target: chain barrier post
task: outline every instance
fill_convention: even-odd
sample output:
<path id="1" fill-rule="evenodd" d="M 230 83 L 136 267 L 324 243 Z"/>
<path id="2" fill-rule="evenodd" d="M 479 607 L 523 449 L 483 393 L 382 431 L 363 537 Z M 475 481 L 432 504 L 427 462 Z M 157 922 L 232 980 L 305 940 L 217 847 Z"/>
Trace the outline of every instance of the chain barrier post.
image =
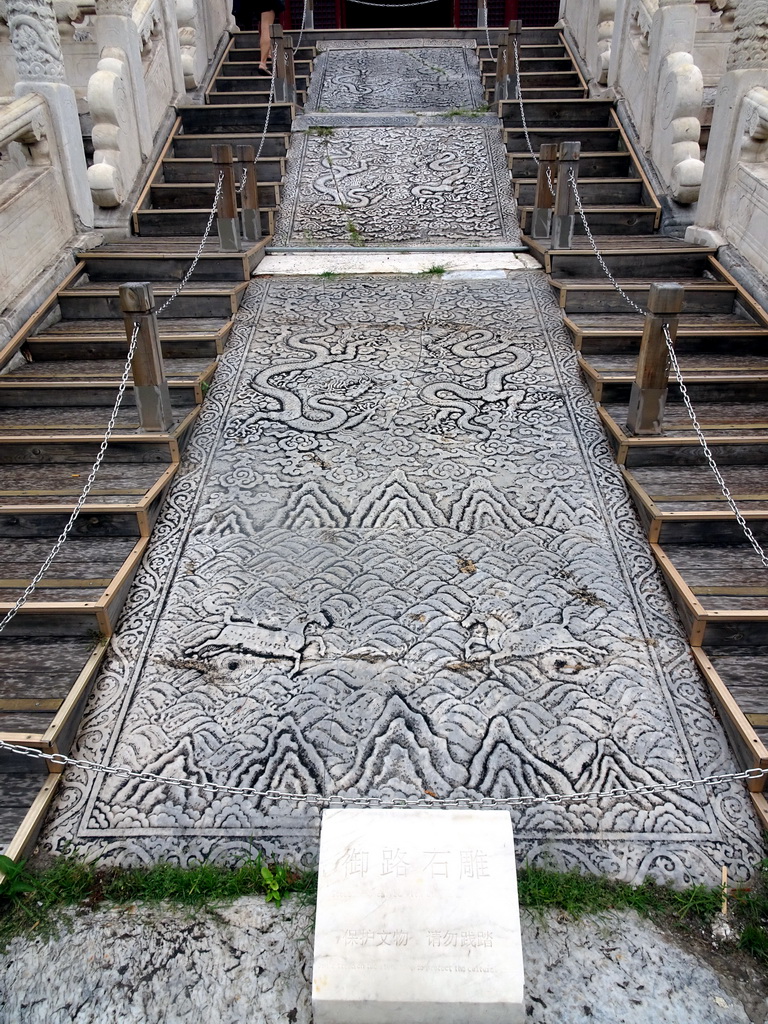
<path id="1" fill-rule="evenodd" d="M 578 165 L 581 142 L 564 142 L 559 144 L 557 183 L 551 229 L 550 242 L 552 249 L 570 249 L 574 231 L 576 206 L 574 192 L 570 184 L 572 173 L 574 184 L 578 179 Z"/>
<path id="2" fill-rule="evenodd" d="M 256 242 L 262 238 L 261 217 L 258 198 L 257 179 L 255 161 L 255 148 L 251 145 L 237 145 L 236 150 L 236 160 L 242 169 L 243 177 L 243 186 L 241 192 L 241 214 L 242 234 L 246 239 Z"/>
<path id="3" fill-rule="evenodd" d="M 628 432 L 636 436 L 660 435 L 663 431 L 663 419 L 668 389 L 669 359 L 664 327 L 666 325 L 673 344 L 676 336 L 679 316 L 684 300 L 684 287 L 675 283 L 651 283 L 648 306 L 639 353 L 635 380 L 632 385 L 626 425 Z"/>
<path id="4" fill-rule="evenodd" d="M 488 14 L 485 0 L 477 0 L 477 27 L 484 29 L 488 27 Z"/>
<path id="5" fill-rule="evenodd" d="M 287 79 L 286 54 L 286 40 L 282 27 L 278 24 L 272 24 L 270 28 L 270 35 L 272 42 L 275 79 L 275 98 L 277 102 L 295 102 L 295 97 L 290 97 L 290 89 Z"/>
<path id="6" fill-rule="evenodd" d="M 289 97 L 287 101 L 294 104 L 297 102 L 296 75 L 295 74 L 295 53 L 292 39 L 288 36 L 285 40 L 285 56 L 286 84 L 287 92 Z"/>
<path id="7" fill-rule="evenodd" d="M 141 431 L 167 433 L 172 427 L 174 422 L 167 379 L 165 375 L 153 293 L 151 283 L 127 283 L 119 287 L 119 299 L 129 345 L 138 326 L 136 344 L 131 366 L 133 377 L 135 398 Z"/>
<path id="8" fill-rule="evenodd" d="M 499 46 L 497 58 L 497 67 L 495 99 L 516 99 L 518 95 L 518 84 L 514 57 L 519 40 L 519 35 L 522 28 L 522 21 L 518 20 L 509 21 L 504 47 Z"/>
<path id="9" fill-rule="evenodd" d="M 303 29 L 314 30 L 314 0 L 306 0 L 305 14 L 304 18 Z"/>
<path id="10" fill-rule="evenodd" d="M 225 251 L 239 251 L 241 247 L 236 195 L 233 152 L 231 144 L 213 144 L 211 148 L 213 164 L 216 172 L 223 175 L 223 180 L 217 208 L 217 228 L 221 249 Z"/>
<path id="11" fill-rule="evenodd" d="M 534 238 L 549 238 L 552 231 L 552 222 L 554 199 L 551 183 L 557 173 L 558 143 L 546 143 L 540 145 L 536 189 L 531 219 L 531 226 L 530 235 Z"/>

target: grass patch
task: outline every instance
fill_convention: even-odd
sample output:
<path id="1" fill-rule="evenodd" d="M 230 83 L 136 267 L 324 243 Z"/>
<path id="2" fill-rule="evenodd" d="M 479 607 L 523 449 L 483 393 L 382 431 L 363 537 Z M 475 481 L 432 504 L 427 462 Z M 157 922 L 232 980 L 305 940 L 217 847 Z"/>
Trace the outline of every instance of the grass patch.
<path id="1" fill-rule="evenodd" d="M 437 276 L 443 275 L 446 271 L 446 266 L 434 264 L 420 273 L 426 276 L 428 275 Z"/>
<path id="2" fill-rule="evenodd" d="M 588 914 L 598 914 L 616 911 L 635 911 L 641 916 L 672 928 L 708 929 L 721 911 L 723 888 L 695 885 L 678 890 L 648 880 L 637 886 L 573 872 L 564 873 L 537 867 L 525 867 L 517 874 L 520 905 L 533 911 L 560 910 L 575 918 Z M 749 953 L 764 965 L 768 967 L 768 858 L 758 865 L 758 875 L 752 888 L 728 890 L 728 922 L 735 934 L 735 946 Z"/>
<path id="3" fill-rule="evenodd" d="M 336 279 L 340 276 L 338 272 L 327 270 L 328 271 L 321 272 L 318 276 L 323 279 L 330 280 Z"/>
<path id="4" fill-rule="evenodd" d="M 361 246 L 364 244 L 364 240 L 362 232 L 361 232 L 353 221 L 349 220 L 347 224 L 347 230 L 352 245 Z"/>
<path id="5" fill-rule="evenodd" d="M 46 935 L 55 934 L 58 910 L 76 906 L 94 908 L 101 904 L 121 905 L 169 903 L 189 907 L 215 906 L 228 903 L 245 896 L 259 895 L 278 906 L 290 895 L 312 902 L 316 891 L 316 872 L 299 870 L 282 864 L 269 863 L 259 854 L 235 869 L 208 863 L 185 868 L 169 864 L 160 864 L 147 868 L 126 869 L 100 866 L 68 856 L 57 857 L 46 870 L 37 873 L 0 855 L 0 869 L 6 876 L 0 888 L 0 945 L 4 948 L 15 935 L 32 933 Z"/>
<path id="6" fill-rule="evenodd" d="M 0 869 L 6 877 L 0 888 L 0 947 L 5 948 L 12 937 L 23 934 L 55 935 L 59 911 L 68 907 L 95 908 L 104 903 L 111 906 L 168 903 L 183 907 L 216 907 L 246 896 L 259 895 L 278 906 L 292 894 L 307 904 L 316 899 L 317 873 L 266 861 L 260 853 L 237 868 L 206 864 L 185 868 L 167 864 L 131 869 L 103 867 L 68 856 L 57 857 L 46 870 L 33 871 L 0 855 Z M 674 930 L 704 929 L 705 935 L 721 910 L 722 887 L 692 886 L 678 890 L 649 881 L 637 886 L 573 872 L 564 873 L 537 867 L 525 867 L 517 873 L 520 905 L 534 912 L 563 911 L 575 919 L 587 914 L 631 911 Z M 764 966 L 768 966 L 768 859 L 761 861 L 753 887 L 728 891 L 728 922 L 735 933 L 731 949 L 738 948 L 750 954 Z"/>
<path id="7" fill-rule="evenodd" d="M 313 126 L 307 129 L 309 135 L 311 135 L 323 138 L 328 138 L 334 136 L 334 128 L 330 126 Z"/>

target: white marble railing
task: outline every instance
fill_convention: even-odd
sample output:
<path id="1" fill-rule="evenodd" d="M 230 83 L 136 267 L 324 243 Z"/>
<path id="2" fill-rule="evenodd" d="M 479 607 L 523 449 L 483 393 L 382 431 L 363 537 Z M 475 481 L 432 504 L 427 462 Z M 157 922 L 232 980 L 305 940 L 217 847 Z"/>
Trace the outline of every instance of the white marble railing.
<path id="1" fill-rule="evenodd" d="M 74 235 L 75 227 L 47 105 L 41 95 L 29 94 L 21 98 L 0 104 L 0 165 L 4 168 L 0 183 L 0 270 L 0 314 L 31 283 L 42 268 L 52 261 L 61 249 Z"/>

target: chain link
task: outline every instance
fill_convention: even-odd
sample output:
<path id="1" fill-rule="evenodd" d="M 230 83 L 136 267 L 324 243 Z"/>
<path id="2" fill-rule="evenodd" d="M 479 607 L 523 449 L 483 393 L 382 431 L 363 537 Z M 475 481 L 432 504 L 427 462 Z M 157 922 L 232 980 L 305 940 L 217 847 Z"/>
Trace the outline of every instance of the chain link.
<path id="1" fill-rule="evenodd" d="M 134 326 L 129 344 L 128 353 L 110 418 L 97 455 L 82 491 L 63 530 L 56 540 L 50 552 L 31 581 L 0 622 L 0 634 L 28 601 L 47 572 L 67 539 L 87 500 L 105 456 L 110 439 L 115 427 L 117 418 L 131 374 L 131 366 L 137 343 L 140 327 L 138 321 Z M 215 215 L 222 187 L 224 175 L 220 172 L 213 204 L 202 240 L 190 266 L 181 282 L 162 306 L 156 312 L 156 316 L 162 314 L 181 292 L 188 282 L 201 256 L 209 235 Z"/>
<path id="2" fill-rule="evenodd" d="M 273 47 L 272 56 L 272 68 L 270 85 L 265 122 L 255 157 L 255 162 L 260 158 L 265 142 L 275 95 L 276 74 L 278 45 L 275 43 Z"/>
<path id="3" fill-rule="evenodd" d="M 668 324 L 664 323 L 663 330 L 672 368 L 691 422 L 709 466 L 718 484 L 725 499 L 749 542 L 761 561 L 763 567 L 768 569 L 768 557 L 751 530 L 732 496 L 716 463 L 699 423 L 686 386 L 684 382 L 673 344 Z"/>
<path id="4" fill-rule="evenodd" d="M 490 59 L 493 59 L 494 55 L 489 33 L 489 17 L 488 13 L 487 0 L 483 0 L 484 24 L 487 47 Z M 498 50 L 499 56 L 501 52 L 501 46 L 499 46 Z"/>
<path id="5" fill-rule="evenodd" d="M 751 530 L 736 503 L 716 463 L 700 425 L 686 387 L 674 348 L 668 323 L 663 323 L 663 330 L 671 365 L 689 417 L 706 460 L 724 497 L 749 543 L 760 559 L 762 566 L 768 569 L 768 557 Z M 621 287 L 609 269 L 595 241 L 586 218 L 573 169 L 569 173 L 569 183 L 575 198 L 576 206 L 586 234 L 594 253 L 603 272 L 614 288 L 634 310 L 644 316 L 646 311 L 632 299 Z"/>
<path id="6" fill-rule="evenodd" d="M 559 794 L 554 793 L 537 796 L 489 797 L 477 794 L 455 797 L 431 797 L 427 801 L 420 794 L 409 798 L 390 797 L 351 796 L 343 793 L 331 794 L 307 794 L 275 789 L 264 789 L 197 781 L 127 768 L 110 766 L 61 754 L 52 754 L 33 748 L 0 740 L 0 749 L 34 759 L 40 759 L 60 767 L 70 766 L 88 772 L 114 776 L 140 782 L 152 782 L 185 790 L 288 801 L 317 807 L 338 806 L 378 807 L 435 806 L 447 808 L 474 805 L 505 807 L 517 807 L 587 803 L 622 797 L 641 797 L 687 790 L 699 787 L 714 787 L 729 784 L 734 781 L 755 781 L 768 777 L 768 769 L 753 768 L 738 772 L 686 779 L 635 788 L 619 787 L 609 790 L 591 790 L 583 793 Z"/>
<path id="7" fill-rule="evenodd" d="M 301 45 L 302 40 L 305 29 L 306 16 L 307 12 L 308 0 L 304 0 L 304 4 L 303 8 L 301 25 L 299 37 L 295 47 L 295 51 L 297 52 Z"/>

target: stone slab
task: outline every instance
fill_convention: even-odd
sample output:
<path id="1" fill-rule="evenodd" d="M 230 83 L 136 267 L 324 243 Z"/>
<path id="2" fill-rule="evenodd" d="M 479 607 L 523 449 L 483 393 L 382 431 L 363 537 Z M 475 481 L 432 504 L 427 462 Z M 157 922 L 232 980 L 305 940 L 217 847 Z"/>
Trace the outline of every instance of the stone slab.
<path id="1" fill-rule="evenodd" d="M 523 967 L 513 834 L 508 812 L 488 810 L 333 809 L 324 811 L 321 834 L 313 976 L 313 1010 L 315 1024 L 519 1024 L 526 1019 L 523 998 Z"/>
<path id="2" fill-rule="evenodd" d="M 398 39 L 388 38 L 386 42 L 386 49 L 441 48 L 468 48 L 474 51 L 477 46 L 477 41 L 473 38 L 465 38 L 457 39 L 434 37 L 406 37 Z M 381 39 L 361 39 L 327 40 L 319 39 L 316 44 L 318 53 L 336 50 L 382 49 L 384 44 Z"/>
<path id="3" fill-rule="evenodd" d="M 353 252 L 288 253 L 272 254 L 264 258 L 254 271 L 254 276 L 291 275 L 289 276 L 326 273 L 349 274 L 423 274 L 432 267 L 443 266 L 448 274 L 457 271 L 484 271 L 493 270 L 516 271 L 541 269 L 535 258 L 525 253 L 460 253 L 451 251 L 407 254 L 373 252 L 357 250 Z"/>
<path id="4" fill-rule="evenodd" d="M 477 56 L 469 47 L 420 47 L 411 45 L 406 48 L 376 48 L 330 51 L 320 55 L 315 64 L 309 88 L 307 110 L 333 112 L 401 112 L 471 110 L 483 105 L 484 100 Z"/>
<path id="5" fill-rule="evenodd" d="M 498 127 L 454 125 L 448 127 L 375 129 L 340 127 L 325 134 L 308 131 L 300 140 L 294 136 L 283 199 L 274 238 L 277 246 L 305 245 L 348 246 L 354 241 L 362 248 L 396 244 L 434 248 L 473 244 L 520 244 L 520 236 L 506 158 Z"/>
<path id="6" fill-rule="evenodd" d="M 761 836 L 743 782 L 674 791 L 675 783 L 737 770 L 603 432 L 547 279 L 540 270 L 481 280 L 380 276 L 261 278 L 251 284 L 125 608 L 79 732 L 76 756 L 198 781 L 200 790 L 142 784 L 68 768 L 41 846 L 117 862 L 236 860 L 262 847 L 268 856 L 313 863 L 320 831 L 316 800 L 461 799 L 480 808 L 487 799 L 508 801 L 520 859 L 630 880 L 719 883 L 724 862 L 736 884 L 762 855 Z M 668 787 L 645 796 L 615 796 L 612 790 Z M 244 791 L 211 793 L 202 786 L 221 783 Z M 581 803 L 570 796 L 597 790 L 600 795 Z"/>

